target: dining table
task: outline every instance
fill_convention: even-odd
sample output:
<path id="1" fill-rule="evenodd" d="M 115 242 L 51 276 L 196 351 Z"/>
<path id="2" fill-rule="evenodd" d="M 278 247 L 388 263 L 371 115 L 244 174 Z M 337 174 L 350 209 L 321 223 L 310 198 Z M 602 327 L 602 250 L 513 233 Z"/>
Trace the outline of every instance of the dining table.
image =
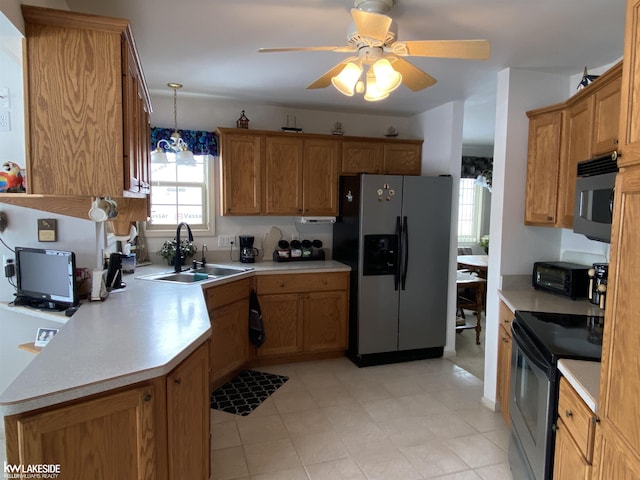
<path id="1" fill-rule="evenodd" d="M 487 279 L 488 262 L 489 256 L 487 255 L 457 255 L 457 270 L 466 270 L 469 272 L 475 273 L 481 278 Z"/>

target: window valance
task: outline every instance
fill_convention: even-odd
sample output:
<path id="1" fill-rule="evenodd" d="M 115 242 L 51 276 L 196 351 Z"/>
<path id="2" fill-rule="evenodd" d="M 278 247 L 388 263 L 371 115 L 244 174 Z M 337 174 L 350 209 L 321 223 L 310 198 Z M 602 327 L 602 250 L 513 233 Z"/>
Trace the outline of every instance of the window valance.
<path id="1" fill-rule="evenodd" d="M 218 148 L 217 139 L 214 132 L 195 130 L 189 130 L 177 129 L 183 139 L 195 155 L 203 155 L 208 154 L 214 156 L 218 155 Z M 151 127 L 151 147 L 154 151 L 159 141 L 163 139 L 169 140 L 171 135 L 174 131 L 174 128 L 155 127 Z"/>

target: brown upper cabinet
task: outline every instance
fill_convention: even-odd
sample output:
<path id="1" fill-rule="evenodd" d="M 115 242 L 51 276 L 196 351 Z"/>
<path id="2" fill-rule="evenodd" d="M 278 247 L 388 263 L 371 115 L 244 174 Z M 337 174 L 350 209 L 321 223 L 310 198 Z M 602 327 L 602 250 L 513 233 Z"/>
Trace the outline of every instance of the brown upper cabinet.
<path id="1" fill-rule="evenodd" d="M 387 140 L 314 134 L 300 134 L 227 128 L 218 128 L 222 174 L 222 215 L 306 215 L 335 216 L 338 212 L 338 179 L 340 174 L 356 174 L 362 172 L 383 174 L 419 175 L 421 166 L 421 140 Z"/>
<path id="2" fill-rule="evenodd" d="M 552 110 L 543 112 L 536 112 L 535 115 L 530 115 L 525 206 L 525 223 L 535 225 L 554 225 L 556 220 L 557 196 L 560 155 L 560 138 L 562 127 L 563 110 Z"/>
<path id="3" fill-rule="evenodd" d="M 624 58 L 625 66 L 622 79 L 620 125 L 619 130 L 619 147 L 620 156 L 617 161 L 619 167 L 640 163 L 640 110 L 638 106 L 640 102 L 640 87 L 637 73 L 640 69 L 640 60 L 638 56 L 640 45 L 640 18 L 638 14 L 640 7 L 640 2 L 633 0 L 627 0 L 627 8 L 625 34 Z"/>
<path id="4" fill-rule="evenodd" d="M 26 75 L 28 134 L 27 162 L 28 194 L 79 196 L 145 197 L 149 190 L 149 125 L 150 101 L 129 23 L 125 20 L 22 5 L 26 36 Z"/>
<path id="5" fill-rule="evenodd" d="M 565 102 L 527 112 L 529 119 L 529 132 L 525 213 L 525 224 L 566 228 L 573 229 L 573 218 L 577 163 L 617 149 L 622 67 L 621 61 L 587 87 Z"/>
<path id="6" fill-rule="evenodd" d="M 362 173 L 383 174 L 383 161 L 384 153 L 382 144 L 363 141 L 344 141 L 343 144 L 341 168 L 341 174 L 357 174 Z"/>
<path id="7" fill-rule="evenodd" d="M 344 140 L 342 149 L 341 175 L 349 175 L 363 173 L 395 175 L 421 175 L 421 160 L 422 140 L 378 140 L 374 141 L 362 139 L 361 141 Z"/>

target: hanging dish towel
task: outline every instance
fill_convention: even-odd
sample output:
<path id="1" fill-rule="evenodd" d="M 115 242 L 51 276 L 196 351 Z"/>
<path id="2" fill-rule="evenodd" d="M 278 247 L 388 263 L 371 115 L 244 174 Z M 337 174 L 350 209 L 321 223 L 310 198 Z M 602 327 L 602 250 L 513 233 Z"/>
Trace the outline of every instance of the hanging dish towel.
<path id="1" fill-rule="evenodd" d="M 259 348 L 265 341 L 265 334 L 261 311 L 257 295 L 253 289 L 250 294 L 249 315 L 249 337 L 251 342 Z"/>

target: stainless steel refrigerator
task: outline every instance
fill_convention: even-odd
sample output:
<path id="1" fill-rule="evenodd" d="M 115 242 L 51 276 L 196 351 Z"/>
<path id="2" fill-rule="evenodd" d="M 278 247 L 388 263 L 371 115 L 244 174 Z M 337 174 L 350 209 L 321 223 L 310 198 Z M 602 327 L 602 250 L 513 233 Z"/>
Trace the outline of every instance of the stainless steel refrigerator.
<path id="1" fill-rule="evenodd" d="M 351 266 L 349 337 L 349 357 L 360 366 L 442 356 L 446 339 L 446 327 L 452 183 L 451 176 L 428 177 L 427 176 L 362 175 L 340 178 L 340 212 L 333 229 L 333 258 Z"/>

